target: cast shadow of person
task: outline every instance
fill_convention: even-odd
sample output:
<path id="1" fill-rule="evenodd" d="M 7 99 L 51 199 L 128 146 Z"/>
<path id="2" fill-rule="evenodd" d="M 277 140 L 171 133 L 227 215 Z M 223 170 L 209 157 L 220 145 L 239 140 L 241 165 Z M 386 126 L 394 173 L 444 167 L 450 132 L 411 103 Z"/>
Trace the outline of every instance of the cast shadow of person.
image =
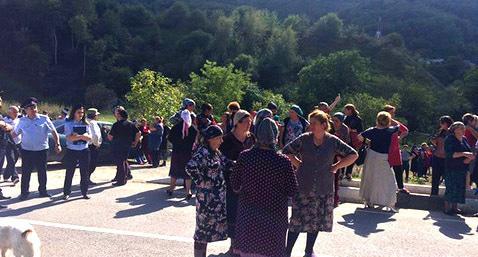
<path id="1" fill-rule="evenodd" d="M 168 207 L 176 207 L 180 208 L 194 205 L 194 199 L 187 201 L 185 199 L 169 198 L 166 193 L 161 190 L 153 189 L 155 190 L 151 190 L 142 192 L 129 196 L 115 199 L 119 203 L 127 203 L 134 208 L 118 211 L 114 217 L 118 219 L 147 214 L 156 212 Z"/>
<path id="2" fill-rule="evenodd" d="M 72 188 L 71 198 L 67 201 L 63 200 L 63 188 L 51 189 L 47 190 L 49 194 L 54 195 L 49 198 L 43 198 L 48 200 L 38 204 L 36 204 L 27 206 L 15 209 L 10 208 L 0 211 L 0 217 L 13 217 L 21 215 L 32 212 L 38 210 L 44 209 L 60 205 L 79 200 L 81 200 L 81 194 L 79 185 L 73 185 Z M 106 190 L 114 188 L 109 183 L 100 183 L 95 186 L 90 188 L 88 191 L 88 195 L 95 195 L 100 193 Z M 17 203 L 19 199 L 14 197 L 6 201 L 2 201 L 2 205 L 9 205 Z M 23 201 L 26 202 L 37 197 L 38 192 L 32 192 L 27 200 Z"/>
<path id="3" fill-rule="evenodd" d="M 396 213 L 385 212 L 378 210 L 357 208 L 354 213 L 348 214 L 342 216 L 344 220 L 337 223 L 349 228 L 353 229 L 355 234 L 363 237 L 367 237 L 372 234 L 382 232 L 386 230 L 382 229 L 378 229 L 378 225 L 384 223 L 393 222 L 397 220 L 391 217 Z"/>
<path id="4" fill-rule="evenodd" d="M 441 233 L 449 238 L 458 240 L 463 239 L 465 235 L 474 235 L 470 226 L 466 224 L 465 219 L 459 216 L 448 216 L 440 212 L 434 211 L 430 211 L 429 214 L 422 220 L 432 220 L 434 221 L 433 225 L 439 227 L 439 230 Z M 478 227 L 477 230 L 478 233 Z"/>

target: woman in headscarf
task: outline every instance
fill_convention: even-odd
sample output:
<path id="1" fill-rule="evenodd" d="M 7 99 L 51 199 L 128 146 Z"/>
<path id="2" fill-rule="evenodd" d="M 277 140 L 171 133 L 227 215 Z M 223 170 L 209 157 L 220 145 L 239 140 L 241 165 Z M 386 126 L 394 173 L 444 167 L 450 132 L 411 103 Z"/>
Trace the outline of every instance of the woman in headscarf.
<path id="1" fill-rule="evenodd" d="M 223 132 L 219 126 L 213 125 L 202 131 L 202 135 L 201 144 L 194 153 L 186 168 L 186 172 L 190 175 L 196 186 L 196 229 L 194 237 L 194 257 L 205 257 L 208 243 L 227 239 L 226 195 L 226 186 L 224 176 L 224 172 L 228 163 L 227 159 L 219 150 L 222 140 Z"/>
<path id="2" fill-rule="evenodd" d="M 192 197 L 191 190 L 191 180 L 185 169 L 187 163 L 191 158 L 193 146 L 196 141 L 196 138 L 198 133 L 196 129 L 192 124 L 194 119 L 193 114 L 188 114 L 183 111 L 181 115 L 182 120 L 171 128 L 168 139 L 172 143 L 173 147 L 171 155 L 171 163 L 169 175 L 171 177 L 170 186 L 166 193 L 170 196 L 172 195 L 176 185 L 176 180 L 180 178 L 185 180 L 186 198 L 188 200 Z"/>
<path id="3" fill-rule="evenodd" d="M 475 156 L 471 150 L 466 138 L 464 137 L 465 133 L 465 125 L 461 122 L 454 122 L 449 129 L 450 133 L 446 138 L 444 144 L 446 158 L 445 161 L 445 184 L 446 188 L 445 195 L 445 203 L 444 212 L 449 215 L 462 214 L 462 211 L 457 208 L 458 203 L 465 204 L 466 180 L 466 176 L 470 163 L 475 160 Z"/>
<path id="4" fill-rule="evenodd" d="M 329 133 L 330 120 L 328 115 L 322 111 L 317 110 L 309 114 L 310 132 L 303 134 L 284 147 L 283 153 L 288 155 L 294 165 L 298 169 L 297 173 L 299 185 L 299 192 L 293 197 L 292 206 L 292 216 L 290 219 L 287 243 L 287 256 L 290 256 L 294 245 L 300 233 L 307 232 L 307 240 L 305 252 L 306 257 L 314 256 L 313 249 L 319 231 L 331 232 L 333 225 L 334 195 L 334 189 L 335 173 L 340 169 L 348 166 L 354 162 L 358 157 L 357 152 L 351 147 L 337 137 Z M 336 156 L 342 157 L 337 159 Z"/>
<path id="5" fill-rule="evenodd" d="M 393 134 L 399 130 L 399 126 L 395 126 L 391 127 L 392 117 L 388 112 L 383 111 L 378 113 L 376 120 L 376 126 L 368 129 L 357 137 L 363 142 L 367 139 L 371 144 L 366 156 L 362 173 L 360 189 L 360 196 L 364 201 L 366 207 L 372 208 L 376 205 L 388 208 L 389 211 L 396 212 L 394 208 L 397 199 L 396 192 L 398 189 L 395 174 L 388 161 L 388 156 Z"/>
<path id="6" fill-rule="evenodd" d="M 243 150 L 250 149 L 255 143 L 255 138 L 250 131 L 252 120 L 250 114 L 244 110 L 239 110 L 234 117 L 233 128 L 231 132 L 226 134 L 223 139 L 224 141 L 220 148 L 221 151 L 229 160 L 236 161 Z M 231 240 L 231 250 L 234 246 L 234 243 L 235 233 L 234 233 L 237 211 L 238 198 L 232 189 L 232 186 L 230 180 L 230 169 L 225 171 L 225 176 L 227 188 L 226 200 L 227 204 L 228 234 Z"/>
<path id="7" fill-rule="evenodd" d="M 291 162 L 285 155 L 277 153 L 276 148 L 278 141 L 278 128 L 275 121 L 270 118 L 264 118 L 256 125 L 256 144 L 252 149 L 243 151 L 239 156 L 231 176 L 232 187 L 239 197 L 238 213 L 236 227 L 236 238 L 233 252 L 243 257 L 284 257 L 288 210 L 288 197 L 294 195 L 297 189 L 297 182 Z"/>
<path id="8" fill-rule="evenodd" d="M 281 141 L 280 142 L 282 147 L 286 145 L 302 134 L 306 132 L 309 126 L 309 122 L 303 117 L 304 114 L 301 108 L 297 105 L 292 105 L 289 111 L 289 116 L 284 121 L 284 125 L 280 134 Z"/>
<path id="9" fill-rule="evenodd" d="M 347 144 L 351 145 L 350 135 L 348 126 L 343 123 L 345 118 L 345 115 L 341 112 L 335 112 L 332 118 L 332 121 L 334 129 L 334 135 L 336 136 Z M 334 207 L 338 207 L 340 200 L 338 190 L 339 192 L 340 186 L 340 181 L 342 178 L 345 172 L 345 168 L 341 168 L 335 175 L 335 184 L 334 186 L 335 190 L 334 199 Z"/>
<path id="10" fill-rule="evenodd" d="M 363 131 L 363 123 L 361 117 L 359 116 L 359 112 L 353 104 L 346 104 L 344 108 L 344 113 L 346 117 L 343 123 L 349 127 L 350 133 L 351 144 L 355 150 L 359 150 L 362 146 L 363 142 L 358 139 L 358 135 Z M 346 179 L 350 181 L 352 179 L 352 175 L 354 164 L 353 164 L 346 168 Z"/>
<path id="11" fill-rule="evenodd" d="M 265 108 L 258 111 L 255 116 L 254 119 L 253 123 L 252 128 L 253 133 L 256 134 L 256 129 L 259 123 L 263 120 L 267 118 L 273 118 L 273 114 L 271 110 Z"/>
<path id="12" fill-rule="evenodd" d="M 183 121 L 183 113 L 188 112 L 192 115 L 190 116 L 193 118 L 195 118 L 194 110 L 196 106 L 196 104 L 194 100 L 187 98 L 185 98 L 182 103 L 181 107 L 178 112 L 177 112 L 171 117 L 170 118 L 170 124 L 173 126 Z"/>

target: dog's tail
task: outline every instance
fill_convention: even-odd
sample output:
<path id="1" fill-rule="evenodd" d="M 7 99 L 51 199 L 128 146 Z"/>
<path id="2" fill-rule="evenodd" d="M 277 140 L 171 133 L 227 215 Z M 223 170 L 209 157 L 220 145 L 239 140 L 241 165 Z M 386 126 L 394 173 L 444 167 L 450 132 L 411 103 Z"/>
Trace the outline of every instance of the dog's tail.
<path id="1" fill-rule="evenodd" d="M 21 235 L 25 240 L 29 234 L 33 233 L 33 230 L 32 229 L 28 229 L 24 231 Z"/>
<path id="2" fill-rule="evenodd" d="M 25 241 L 28 246 L 27 250 L 28 254 L 24 256 L 39 257 L 41 256 L 41 245 L 39 237 L 33 229 L 26 229 L 21 235 L 22 237 Z"/>

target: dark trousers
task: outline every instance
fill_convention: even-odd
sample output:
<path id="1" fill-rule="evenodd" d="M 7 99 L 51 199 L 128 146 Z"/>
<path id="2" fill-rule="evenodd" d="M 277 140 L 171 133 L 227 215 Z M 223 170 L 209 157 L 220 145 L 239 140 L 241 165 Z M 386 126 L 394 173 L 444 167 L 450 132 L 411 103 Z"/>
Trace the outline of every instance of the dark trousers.
<path id="1" fill-rule="evenodd" d="M 93 146 L 95 145 L 90 145 L 89 148 L 90 154 L 89 171 L 89 176 L 96 170 L 97 166 L 99 151 L 99 147 Z"/>
<path id="2" fill-rule="evenodd" d="M 392 167 L 394 171 L 397 184 L 397 185 L 399 189 L 403 189 L 404 188 L 403 179 L 403 166 L 401 165 L 397 165 Z"/>
<path id="3" fill-rule="evenodd" d="M 351 176 L 353 172 L 353 169 L 355 164 L 351 164 L 350 166 L 346 167 L 346 172 L 344 173 L 348 176 Z"/>
<path id="4" fill-rule="evenodd" d="M 6 153 L 6 145 L 0 145 L 0 174 L 3 174 L 3 169 Z"/>
<path id="5" fill-rule="evenodd" d="M 8 180 L 9 179 L 13 180 L 18 179 L 18 174 L 15 167 L 20 155 L 20 150 L 19 152 L 20 146 L 18 145 L 12 144 L 8 144 L 6 148 L 5 159 L 6 157 L 7 165 L 4 171 L 3 176 L 4 180 Z"/>
<path id="6" fill-rule="evenodd" d="M 159 166 L 160 156 L 160 151 L 158 150 L 155 150 L 151 151 L 152 162 L 152 166 L 154 167 L 158 167 Z"/>
<path id="7" fill-rule="evenodd" d="M 66 174 L 64 184 L 64 195 L 70 195 L 71 193 L 72 180 L 77 166 L 78 164 L 80 171 L 81 179 L 80 186 L 82 195 L 87 195 L 89 182 L 89 149 L 81 150 L 80 151 L 67 149 L 64 160 L 66 168 Z"/>
<path id="8" fill-rule="evenodd" d="M 131 172 L 129 164 L 127 160 L 131 148 L 128 144 L 128 146 L 118 146 L 114 147 L 116 148 L 113 153 L 116 166 L 117 170 L 115 178 L 116 181 L 121 184 L 126 184 L 128 176 L 131 176 Z"/>
<path id="9" fill-rule="evenodd" d="M 445 171 L 445 160 L 446 159 L 433 156 L 432 161 L 432 184 L 431 195 L 438 195 L 439 191 L 439 186 L 441 183 L 442 179 L 444 179 Z"/>
<path id="10" fill-rule="evenodd" d="M 339 204 L 339 199 L 340 201 L 339 195 L 340 179 L 341 170 L 339 170 L 335 173 L 334 190 L 334 205 L 336 208 Z"/>
<path id="11" fill-rule="evenodd" d="M 405 173 L 405 177 L 407 181 L 409 180 L 410 166 L 410 162 L 408 161 L 403 161 L 403 162 L 402 166 Z"/>
<path id="12" fill-rule="evenodd" d="M 36 169 L 38 176 L 39 187 L 38 190 L 40 194 L 47 193 L 46 187 L 47 181 L 47 158 L 48 150 L 35 151 L 21 150 L 22 160 L 22 166 L 21 189 L 21 195 L 28 195 L 29 191 L 29 187 L 31 175 L 32 171 Z"/>

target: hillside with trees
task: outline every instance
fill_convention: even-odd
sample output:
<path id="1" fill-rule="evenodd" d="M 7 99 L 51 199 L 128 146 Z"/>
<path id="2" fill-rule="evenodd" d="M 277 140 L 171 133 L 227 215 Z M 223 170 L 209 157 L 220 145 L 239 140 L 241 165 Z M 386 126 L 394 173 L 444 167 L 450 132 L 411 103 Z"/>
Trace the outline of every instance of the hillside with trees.
<path id="1" fill-rule="evenodd" d="M 234 96 L 248 108 L 263 106 L 271 98 L 285 106 L 287 102 L 294 102 L 309 110 L 320 101 L 332 101 L 338 93 L 347 101 L 356 103 L 371 123 L 371 114 L 384 103 L 394 103 L 400 107 L 400 114 L 412 130 L 425 131 L 430 129 L 439 115 L 446 114 L 459 117 L 463 112 L 478 108 L 478 70 L 475 66 L 478 60 L 478 2 L 470 0 L 395 0 L 296 0 L 204 0 L 198 1 L 144 0 L 1 0 L 0 6 L 0 89 L 6 98 L 19 99 L 32 94 L 52 102 L 68 104 L 80 101 L 103 108 L 116 103 L 141 97 L 137 91 L 149 84 L 159 88 L 146 91 L 160 96 L 151 97 L 161 102 L 161 95 L 172 90 L 173 94 L 167 100 L 168 105 L 183 96 L 193 96 L 219 104 Z M 216 106 L 216 111 L 221 113 L 223 106 Z M 224 92 L 210 93 L 224 87 Z"/>

